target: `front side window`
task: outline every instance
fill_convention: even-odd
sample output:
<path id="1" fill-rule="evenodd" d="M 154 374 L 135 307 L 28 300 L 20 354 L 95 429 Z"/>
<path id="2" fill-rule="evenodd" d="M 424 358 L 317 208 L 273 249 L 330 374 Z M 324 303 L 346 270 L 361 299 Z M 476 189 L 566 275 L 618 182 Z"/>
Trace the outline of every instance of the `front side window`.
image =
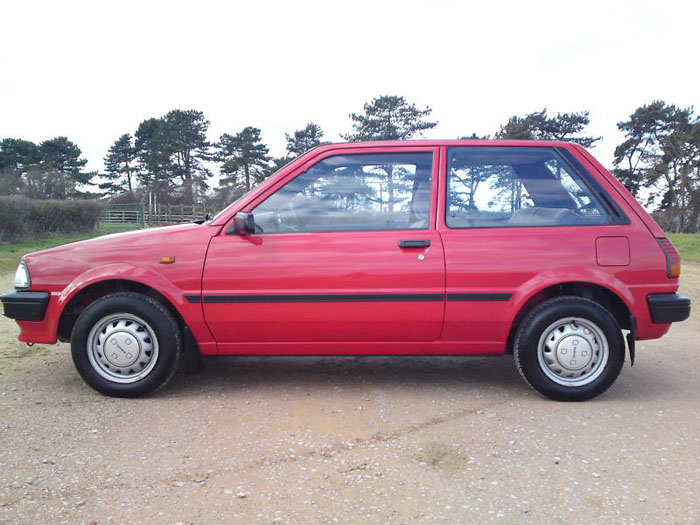
<path id="1" fill-rule="evenodd" d="M 351 231 L 428 229 L 431 197 L 432 171 L 432 152 L 421 153 L 390 153 L 337 155 L 321 160 L 278 190 L 253 210 L 256 225 L 262 227 L 262 233 Z"/>
<path id="2" fill-rule="evenodd" d="M 448 170 L 446 224 L 451 228 L 593 225 L 606 223 L 608 219 L 607 213 L 590 190 L 580 178 L 559 156 L 553 149 L 536 147 L 457 147 L 448 149 Z"/>

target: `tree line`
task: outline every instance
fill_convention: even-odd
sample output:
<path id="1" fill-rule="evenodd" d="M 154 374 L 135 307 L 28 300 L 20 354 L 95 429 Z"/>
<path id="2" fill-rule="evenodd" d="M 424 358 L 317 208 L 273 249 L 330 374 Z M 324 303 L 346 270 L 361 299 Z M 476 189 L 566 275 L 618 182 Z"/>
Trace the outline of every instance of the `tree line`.
<path id="1" fill-rule="evenodd" d="M 160 202 L 185 203 L 210 203 L 215 207 L 225 205 L 307 150 L 324 143 L 324 132 L 318 124 L 311 122 L 299 129 L 286 134 L 286 154 L 276 158 L 270 155 L 259 128 L 248 126 L 236 132 L 222 134 L 216 141 L 209 141 L 208 134 L 209 122 L 201 111 L 177 109 L 160 117 L 143 120 L 134 132 L 123 134 L 115 140 L 104 159 L 105 169 L 102 173 L 86 171 L 80 148 L 66 137 L 56 137 L 39 143 L 13 138 L 0 140 L 0 195 L 21 195 L 38 199 L 64 199 L 102 196 L 116 202 L 131 202 L 145 199 L 148 193 L 156 194 Z M 667 230 L 693 232 L 700 230 L 700 119 L 691 108 L 683 108 L 658 100 L 640 107 L 618 126 L 625 140 L 615 148 L 613 173 L 633 194 L 655 212 L 657 218 Z M 420 108 L 401 96 L 380 96 L 364 104 L 362 113 L 349 113 L 350 131 L 340 136 L 346 141 L 405 140 L 420 137 L 424 131 L 435 128 L 438 123 L 430 120 L 431 107 Z M 588 111 L 551 115 L 545 110 L 513 116 L 491 135 L 466 135 L 459 138 L 482 139 L 572 140 L 588 148 L 602 139 L 587 135 L 584 131 L 590 122 Z M 219 185 L 211 187 L 212 171 L 218 165 Z"/>

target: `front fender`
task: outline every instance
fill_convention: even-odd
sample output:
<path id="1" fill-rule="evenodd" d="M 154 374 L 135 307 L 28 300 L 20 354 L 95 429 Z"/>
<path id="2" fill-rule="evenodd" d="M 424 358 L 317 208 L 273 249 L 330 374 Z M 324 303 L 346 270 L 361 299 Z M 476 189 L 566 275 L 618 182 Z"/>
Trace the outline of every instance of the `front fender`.
<path id="1" fill-rule="evenodd" d="M 91 285 L 108 280 L 123 280 L 135 282 L 154 289 L 166 297 L 184 318 L 183 310 L 187 303 L 184 292 L 161 274 L 149 268 L 126 263 L 113 263 L 92 268 L 75 277 L 63 290 L 58 296 L 57 305 L 59 316 L 73 297 L 82 290 Z"/>
<path id="2" fill-rule="evenodd" d="M 193 303 L 188 301 L 185 297 L 186 293 L 199 295 L 199 290 L 192 290 L 184 291 L 162 274 L 150 268 L 126 263 L 114 263 L 92 268 L 75 277 L 58 295 L 55 299 L 50 302 L 51 316 L 46 319 L 52 323 L 50 329 L 55 340 L 59 320 L 66 307 L 75 296 L 81 291 L 92 285 L 107 281 L 118 280 L 134 282 L 155 290 L 166 298 L 179 314 L 189 328 L 192 335 L 197 343 L 202 354 L 216 354 L 216 344 L 205 322 L 201 305 L 198 301 Z"/>

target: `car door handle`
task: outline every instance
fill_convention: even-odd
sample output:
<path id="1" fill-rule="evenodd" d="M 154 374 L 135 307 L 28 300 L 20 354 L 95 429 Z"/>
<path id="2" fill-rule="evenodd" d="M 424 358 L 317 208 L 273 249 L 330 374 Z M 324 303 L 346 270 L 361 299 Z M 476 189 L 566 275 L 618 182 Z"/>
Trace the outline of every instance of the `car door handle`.
<path id="1" fill-rule="evenodd" d="M 431 243 L 430 240 L 399 240 L 398 244 L 400 248 L 425 248 L 430 247 Z"/>

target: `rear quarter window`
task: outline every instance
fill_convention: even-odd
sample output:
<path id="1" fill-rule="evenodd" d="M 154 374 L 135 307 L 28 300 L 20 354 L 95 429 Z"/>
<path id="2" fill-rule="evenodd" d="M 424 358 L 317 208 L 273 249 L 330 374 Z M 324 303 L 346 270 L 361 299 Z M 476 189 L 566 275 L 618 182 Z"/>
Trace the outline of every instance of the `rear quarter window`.
<path id="1" fill-rule="evenodd" d="M 585 182 L 559 155 L 554 149 L 541 147 L 462 147 L 448 148 L 448 159 L 446 225 L 454 228 L 601 225 L 609 222 L 609 213 Z"/>

